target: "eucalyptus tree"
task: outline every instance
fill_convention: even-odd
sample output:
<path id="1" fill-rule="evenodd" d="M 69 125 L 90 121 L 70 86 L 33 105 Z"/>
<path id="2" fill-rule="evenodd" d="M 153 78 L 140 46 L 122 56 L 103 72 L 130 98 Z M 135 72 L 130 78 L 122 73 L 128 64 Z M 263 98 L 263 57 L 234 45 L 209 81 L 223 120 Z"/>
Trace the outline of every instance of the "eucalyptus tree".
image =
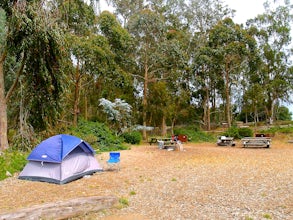
<path id="1" fill-rule="evenodd" d="M 125 71 L 127 64 L 124 53 L 127 49 L 128 42 L 127 33 L 116 20 L 115 16 L 108 12 L 104 12 L 96 16 L 92 6 L 81 0 L 73 0 L 69 1 L 59 1 L 59 7 L 62 13 L 62 21 L 66 28 L 66 35 L 68 50 L 69 66 L 72 70 L 68 78 L 71 83 L 69 97 L 72 96 L 71 103 L 73 111 L 67 111 L 73 113 L 73 125 L 77 126 L 78 116 L 88 117 L 88 109 L 97 109 L 97 103 L 100 97 L 113 99 L 121 96 L 125 90 L 131 88 L 128 75 Z M 93 115 L 90 117 L 96 117 L 97 110 L 95 110 Z"/>
<path id="2" fill-rule="evenodd" d="M 25 84 L 26 92 L 26 107 L 29 113 L 28 119 L 34 128 L 40 130 L 45 128 L 49 123 L 53 123 L 56 119 L 59 107 L 59 98 L 62 91 L 62 84 L 61 86 L 62 75 L 60 66 L 62 58 L 62 48 L 63 42 L 62 33 L 56 22 L 57 17 L 56 8 L 49 4 L 45 4 L 41 1 L 34 1 L 2 0 L 0 3 L 0 10 L 5 11 L 5 29 L 1 30 L 2 40 L 0 51 L 0 146 L 1 150 L 8 148 L 7 131 L 8 118 L 7 117 L 8 105 L 14 92 L 20 84 L 19 80 L 22 76 L 22 83 Z M 7 83 L 7 70 L 5 66 L 8 57 L 15 57 L 16 63 L 16 71 L 12 71 L 13 76 L 9 75 L 15 80 L 10 84 Z"/>
<path id="3" fill-rule="evenodd" d="M 143 9 L 144 7 L 144 0 L 108 0 L 109 4 L 110 4 L 114 7 L 115 11 L 115 13 L 117 16 L 117 17 L 122 19 L 122 24 L 125 26 L 132 15 L 137 13 Z"/>
<path id="4" fill-rule="evenodd" d="M 67 80 L 69 82 L 68 88 L 70 92 L 67 93 L 68 99 L 73 101 L 67 103 L 72 106 L 69 111 L 65 111 L 65 113 L 72 113 L 66 117 L 71 117 L 73 114 L 73 125 L 77 125 L 78 116 L 81 114 L 80 105 L 80 97 L 83 85 L 88 72 L 90 72 L 88 66 L 94 65 L 95 59 L 98 55 L 94 53 L 106 54 L 100 47 L 101 44 L 106 43 L 106 39 L 101 39 L 94 34 L 96 30 L 95 25 L 95 14 L 92 7 L 81 0 L 69 0 L 61 1 L 57 1 L 61 16 L 60 22 L 64 27 L 65 31 L 67 59 L 68 70 L 67 75 Z"/>
<path id="5" fill-rule="evenodd" d="M 155 86 L 149 87 L 149 83 L 157 83 L 160 81 L 164 81 L 167 88 L 168 94 L 176 95 L 176 91 L 171 91 L 175 88 L 180 89 L 175 85 L 179 83 L 179 79 L 183 74 L 186 67 L 186 63 L 188 59 L 184 50 L 183 41 L 180 41 L 180 29 L 179 31 L 169 26 L 161 9 L 155 8 L 151 5 L 150 5 L 139 13 L 132 16 L 127 25 L 128 30 L 132 35 L 135 41 L 135 45 L 134 56 L 135 56 L 138 69 L 134 77 L 143 83 L 142 112 L 143 126 L 146 127 L 148 122 L 148 115 L 147 113 L 150 109 L 151 100 L 148 99 L 151 92 L 151 88 L 165 88 L 161 86 Z M 168 105 L 165 109 L 161 109 L 162 113 L 162 118 L 161 123 L 163 136 L 166 132 L 166 120 L 168 116 L 167 111 Z M 144 130 L 143 137 L 146 138 L 146 133 Z M 165 102 L 167 100 L 161 100 L 161 102 Z"/>
<path id="6" fill-rule="evenodd" d="M 225 112 L 227 123 L 230 128 L 232 122 L 231 107 L 231 92 L 233 85 L 239 84 L 239 79 L 241 79 L 241 73 L 243 72 L 243 68 L 250 66 L 246 64 L 251 64 L 249 58 L 253 56 L 257 53 L 256 46 L 256 42 L 254 38 L 244 29 L 239 25 L 235 24 L 230 18 L 227 18 L 222 21 L 220 21 L 217 25 L 213 26 L 209 33 L 208 39 L 208 44 L 212 51 L 213 57 L 212 55 L 213 70 L 218 75 L 217 79 L 223 82 L 223 91 L 220 91 L 225 105 Z"/>
<path id="7" fill-rule="evenodd" d="M 257 83 L 253 83 L 255 84 L 249 86 L 247 90 L 245 90 L 243 96 L 242 101 L 243 99 L 242 108 L 242 113 L 245 113 L 245 121 L 247 124 L 248 120 L 248 115 L 252 117 L 254 121 L 255 125 L 260 121 L 260 119 L 259 115 L 262 113 L 261 110 L 264 109 L 265 104 L 264 106 L 265 95 L 263 91 L 262 85 L 261 85 Z"/>
<path id="8" fill-rule="evenodd" d="M 203 111 L 202 120 L 206 129 L 210 130 L 211 126 L 211 115 L 216 115 L 216 91 L 217 77 L 213 68 L 213 52 L 208 43 L 210 29 L 220 21 L 226 17 L 233 17 L 233 11 L 223 4 L 222 1 L 204 0 L 199 0 L 195 1 L 191 1 L 188 6 L 187 4 L 185 18 L 193 34 L 190 44 L 189 50 L 191 55 L 191 65 L 190 80 L 193 90 L 193 97 L 202 109 Z"/>
<path id="9" fill-rule="evenodd" d="M 134 38 L 135 44 L 135 51 L 133 51 L 135 55 L 138 68 L 138 74 L 135 75 L 137 79 L 143 82 L 143 92 L 142 105 L 143 109 L 142 114 L 143 126 L 146 127 L 147 125 L 147 112 L 149 83 L 157 81 L 161 77 L 160 74 L 162 71 L 161 59 L 163 58 L 163 54 L 159 47 L 160 43 L 166 40 L 166 28 L 165 23 L 161 15 L 148 9 L 145 9 L 136 14 L 132 16 L 127 25 L 127 28 Z M 143 138 L 146 139 L 146 131 L 144 130 L 143 134 Z"/>
<path id="10" fill-rule="evenodd" d="M 99 29 L 102 35 L 106 38 L 110 48 L 113 55 L 114 66 L 110 70 L 107 77 L 109 79 L 105 86 L 108 86 L 109 94 L 108 98 L 113 99 L 119 97 L 125 100 L 133 105 L 134 101 L 134 92 L 133 81 L 131 75 L 135 70 L 135 63 L 132 51 L 133 40 L 130 34 L 126 29 L 122 27 L 117 18 L 111 13 L 104 11 L 98 18 L 98 23 Z M 115 88 L 115 91 L 112 89 Z"/>
<path id="11" fill-rule="evenodd" d="M 292 6 L 289 1 L 284 1 L 284 5 L 277 5 L 277 7 L 273 4 L 267 1 L 265 5 L 265 13 L 247 22 L 248 26 L 254 30 L 261 56 L 261 62 L 259 66 L 259 70 L 252 74 L 250 78 L 251 85 L 257 83 L 261 85 L 265 96 L 265 104 L 267 119 L 274 120 L 277 104 L 281 101 L 292 102 L 293 100 L 289 98 L 293 88 L 292 67 L 292 60 L 290 48 L 291 39 L 292 11 Z"/>

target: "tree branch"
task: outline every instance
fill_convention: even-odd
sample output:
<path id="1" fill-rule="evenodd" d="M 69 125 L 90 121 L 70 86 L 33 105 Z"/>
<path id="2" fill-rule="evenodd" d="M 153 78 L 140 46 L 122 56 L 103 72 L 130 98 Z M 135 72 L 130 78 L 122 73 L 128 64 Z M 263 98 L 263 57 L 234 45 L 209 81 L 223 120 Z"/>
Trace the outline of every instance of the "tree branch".
<path id="1" fill-rule="evenodd" d="M 26 59 L 26 54 L 25 54 L 22 60 L 21 66 L 20 67 L 18 71 L 15 79 L 14 82 L 10 88 L 7 94 L 6 95 L 6 99 L 8 102 L 8 100 L 11 96 L 17 85 L 19 80 L 19 78 L 23 71 Z"/>
<path id="2" fill-rule="evenodd" d="M 7 50 L 3 50 L 5 51 L 3 52 L 0 60 L 0 63 L 3 63 L 6 58 L 7 54 Z"/>

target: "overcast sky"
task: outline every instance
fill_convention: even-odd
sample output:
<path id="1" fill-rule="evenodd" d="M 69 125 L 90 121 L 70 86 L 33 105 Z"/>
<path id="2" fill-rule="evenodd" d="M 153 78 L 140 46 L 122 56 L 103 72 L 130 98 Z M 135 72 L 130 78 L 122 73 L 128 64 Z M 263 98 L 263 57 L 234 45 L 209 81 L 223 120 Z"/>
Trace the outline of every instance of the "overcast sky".
<path id="1" fill-rule="evenodd" d="M 259 13 L 260 14 L 264 12 L 263 3 L 266 1 L 264 0 L 223 0 L 229 7 L 236 10 L 234 21 L 237 23 L 245 23 L 248 19 L 256 17 Z M 109 8 L 107 8 L 106 0 L 100 0 L 101 5 L 101 9 L 102 11 Z"/>
<path id="2" fill-rule="evenodd" d="M 228 8 L 234 9 L 236 10 L 234 19 L 234 22 L 239 23 L 245 23 L 248 19 L 255 18 L 258 14 L 262 14 L 264 11 L 263 2 L 264 4 L 265 0 L 224 0 L 224 2 L 230 7 Z"/>

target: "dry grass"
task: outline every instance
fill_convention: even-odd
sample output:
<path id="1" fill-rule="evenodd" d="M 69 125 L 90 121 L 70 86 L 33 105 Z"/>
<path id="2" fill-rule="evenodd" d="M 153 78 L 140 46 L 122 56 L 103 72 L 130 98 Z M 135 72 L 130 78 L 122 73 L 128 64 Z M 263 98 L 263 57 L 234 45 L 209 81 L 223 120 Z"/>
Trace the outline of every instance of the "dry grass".
<path id="1" fill-rule="evenodd" d="M 180 219 L 293 219 L 293 144 L 288 144 L 285 137 L 279 138 L 274 137 L 271 148 L 253 148 L 243 149 L 239 143 L 234 147 L 218 147 L 214 144 L 206 143 L 197 144 L 187 143 L 184 147 L 184 151 L 172 151 L 160 150 L 154 145 L 133 146 L 131 150 L 121 152 L 121 170 L 117 172 L 109 171 L 97 173 L 89 178 L 85 178 L 63 185 L 18 180 L 15 176 L 0 182 L 0 213 L 8 212 L 33 205 L 70 199 L 83 196 L 105 196 L 114 195 L 121 199 L 121 203 L 111 209 L 96 213 L 90 213 L 76 219 Z M 109 155 L 105 153 L 96 157 L 101 164 L 105 165 Z"/>

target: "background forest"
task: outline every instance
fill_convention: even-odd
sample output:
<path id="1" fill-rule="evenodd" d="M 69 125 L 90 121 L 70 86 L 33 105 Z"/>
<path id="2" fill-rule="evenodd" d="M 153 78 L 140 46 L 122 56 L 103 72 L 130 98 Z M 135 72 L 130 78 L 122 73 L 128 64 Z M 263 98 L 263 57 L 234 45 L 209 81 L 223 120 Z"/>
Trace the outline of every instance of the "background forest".
<path id="1" fill-rule="evenodd" d="M 214 129 L 224 124 L 228 127 L 235 125 L 237 121 L 256 124 L 272 124 L 281 120 L 290 122 L 292 114 L 282 103 L 292 103 L 293 77 L 291 33 L 292 21 L 292 5 L 289 0 L 277 4 L 273 1 L 266 1 L 264 13 L 242 24 L 233 23 L 233 11 L 220 0 L 173 0 L 169 1 L 159 0 L 111 0 L 107 2 L 114 7 L 114 13 L 99 10 L 99 1 L 67 0 L 0 0 L 0 150 L 12 147 L 19 149 L 30 149 L 43 139 L 58 133 L 71 133 L 81 135 L 90 130 L 94 135 L 97 130 L 120 137 L 136 129 L 140 129 L 145 140 L 150 127 L 158 127 L 162 136 L 166 136 L 168 127 L 183 126 L 192 126 L 207 130 Z M 99 142 L 101 148 L 105 137 L 99 133 L 100 137 L 87 135 L 86 140 L 91 143 Z M 111 137 L 114 146 L 117 140 Z"/>

